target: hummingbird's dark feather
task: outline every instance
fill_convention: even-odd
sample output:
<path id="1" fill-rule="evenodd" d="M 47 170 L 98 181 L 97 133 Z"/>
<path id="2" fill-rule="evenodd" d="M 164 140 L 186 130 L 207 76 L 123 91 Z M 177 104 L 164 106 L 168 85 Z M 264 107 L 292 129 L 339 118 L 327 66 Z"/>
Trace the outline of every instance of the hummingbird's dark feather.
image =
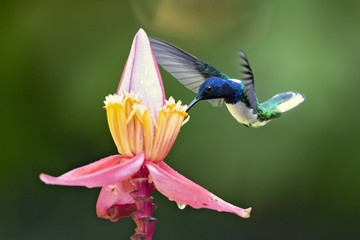
<path id="1" fill-rule="evenodd" d="M 258 113 L 259 109 L 258 107 L 259 103 L 256 96 L 254 80 L 253 74 L 246 56 L 243 51 L 239 51 L 240 58 L 241 62 L 241 67 L 242 79 L 241 79 L 245 86 L 245 93 L 252 109 L 254 110 L 254 113 Z"/>
<path id="2" fill-rule="evenodd" d="M 228 81 L 229 77 L 212 66 L 190 54 L 175 46 L 162 40 L 150 37 L 150 41 L 152 48 L 154 54 L 157 62 L 167 71 L 187 88 L 197 93 L 201 84 L 207 79 L 211 77 L 218 77 Z M 214 106 L 221 106 L 223 99 L 213 99 L 209 100 Z"/>

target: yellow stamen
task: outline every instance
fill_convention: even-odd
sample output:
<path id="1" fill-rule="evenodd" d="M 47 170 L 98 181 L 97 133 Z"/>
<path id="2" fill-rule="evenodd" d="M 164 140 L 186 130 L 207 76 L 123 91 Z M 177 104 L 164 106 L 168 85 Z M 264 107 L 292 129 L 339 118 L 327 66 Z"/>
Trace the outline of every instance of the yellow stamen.
<path id="1" fill-rule="evenodd" d="M 129 98 L 127 98 L 125 102 L 125 111 L 127 119 L 126 120 L 128 134 L 130 143 L 131 149 L 135 149 L 135 133 L 134 135 L 135 127 L 134 129 L 135 123 L 135 119 L 132 118 L 133 114 L 134 116 L 134 111 L 132 108 L 132 104 Z"/>
<path id="2" fill-rule="evenodd" d="M 184 125 L 190 120 L 190 116 L 188 115 L 184 120 L 182 124 L 182 127 Z"/>
<path id="3" fill-rule="evenodd" d="M 185 123 L 184 118 L 188 115 L 186 112 L 186 106 L 182 106 L 180 101 L 177 102 L 171 97 L 157 114 L 157 119 L 151 115 L 149 111 L 138 99 L 137 95 L 132 92 L 128 94 L 124 92 L 118 95 L 109 95 L 106 99 L 105 103 L 110 131 L 119 152 L 125 156 L 132 156 L 144 152 L 146 161 L 158 162 L 163 160 L 167 155 L 176 139 L 182 125 Z"/>
<path id="4" fill-rule="evenodd" d="M 150 158 L 152 150 L 153 150 L 154 129 L 154 125 L 151 119 L 149 112 L 146 110 L 143 115 L 143 119 L 144 137 L 144 142 L 145 148 L 144 146 L 145 154 L 145 158 L 148 159 Z"/>

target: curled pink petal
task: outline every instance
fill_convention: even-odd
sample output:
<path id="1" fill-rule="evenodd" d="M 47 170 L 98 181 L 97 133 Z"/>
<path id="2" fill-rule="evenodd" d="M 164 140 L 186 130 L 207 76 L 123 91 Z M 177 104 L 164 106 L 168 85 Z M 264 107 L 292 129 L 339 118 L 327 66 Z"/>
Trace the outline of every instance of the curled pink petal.
<path id="1" fill-rule="evenodd" d="M 102 187 L 97 203 L 96 209 L 98 217 L 108 219 L 114 222 L 120 218 L 127 217 L 137 210 L 136 206 L 133 199 L 129 193 L 135 190 L 135 188 L 128 180 L 124 180 L 115 184 Z"/>
<path id="2" fill-rule="evenodd" d="M 163 162 L 157 164 L 148 162 L 145 163 L 149 171 L 151 178 L 155 185 L 156 189 L 171 200 L 177 202 L 179 206 L 191 205 L 194 208 L 207 208 L 219 211 L 231 212 L 236 214 L 244 218 L 248 218 L 250 215 L 251 208 L 245 209 L 240 208 L 224 201 L 208 191 L 202 187 L 198 185 L 181 175 Z"/>
<path id="3" fill-rule="evenodd" d="M 124 91 L 128 92 L 132 91 L 139 95 L 139 99 L 142 100 L 142 104 L 149 108 L 152 115 L 155 116 L 157 111 L 165 104 L 165 94 L 161 76 L 151 48 L 149 40 L 144 30 L 140 29 L 137 33 L 133 41 L 130 53 L 127 60 L 120 82 L 117 93 Z"/>
<path id="4" fill-rule="evenodd" d="M 54 177 L 44 174 L 40 174 L 40 178 L 43 182 L 47 184 L 64 185 L 76 186 L 97 187 L 109 185 L 116 183 L 120 181 L 125 180 L 132 176 L 133 174 L 139 170 L 144 161 L 144 154 L 140 154 L 136 156 L 131 158 L 126 158 L 120 155 L 114 155 L 97 161 L 82 167 L 77 168 L 58 177 Z"/>

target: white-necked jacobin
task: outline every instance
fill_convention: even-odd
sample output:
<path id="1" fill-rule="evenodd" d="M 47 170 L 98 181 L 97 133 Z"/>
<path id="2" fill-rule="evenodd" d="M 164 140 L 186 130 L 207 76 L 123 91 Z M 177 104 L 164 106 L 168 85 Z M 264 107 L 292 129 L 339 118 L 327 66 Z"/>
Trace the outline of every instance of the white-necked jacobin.
<path id="1" fill-rule="evenodd" d="M 150 38 L 150 42 L 157 62 L 167 71 L 186 87 L 198 94 L 195 98 L 189 105 L 187 111 L 196 103 L 201 100 L 208 100 L 215 106 L 221 106 L 223 101 L 234 118 L 239 122 L 248 127 L 259 127 L 264 125 L 273 118 L 279 117 L 282 113 L 295 107 L 306 99 L 304 95 L 298 92 L 290 92 L 280 93 L 274 96 L 270 99 L 260 104 L 256 96 L 253 73 L 244 52 L 240 51 L 242 80 L 231 79 L 229 76 L 203 61 L 175 46 L 162 40 L 154 38 Z"/>

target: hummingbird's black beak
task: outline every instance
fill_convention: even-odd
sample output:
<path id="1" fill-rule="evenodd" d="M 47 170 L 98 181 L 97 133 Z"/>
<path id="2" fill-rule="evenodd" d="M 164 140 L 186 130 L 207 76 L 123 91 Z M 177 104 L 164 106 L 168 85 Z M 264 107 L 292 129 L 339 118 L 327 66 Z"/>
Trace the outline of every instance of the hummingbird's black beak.
<path id="1" fill-rule="evenodd" d="M 186 112 L 188 112 L 190 108 L 196 104 L 200 99 L 198 99 L 197 97 L 189 104 L 187 109 Z"/>

